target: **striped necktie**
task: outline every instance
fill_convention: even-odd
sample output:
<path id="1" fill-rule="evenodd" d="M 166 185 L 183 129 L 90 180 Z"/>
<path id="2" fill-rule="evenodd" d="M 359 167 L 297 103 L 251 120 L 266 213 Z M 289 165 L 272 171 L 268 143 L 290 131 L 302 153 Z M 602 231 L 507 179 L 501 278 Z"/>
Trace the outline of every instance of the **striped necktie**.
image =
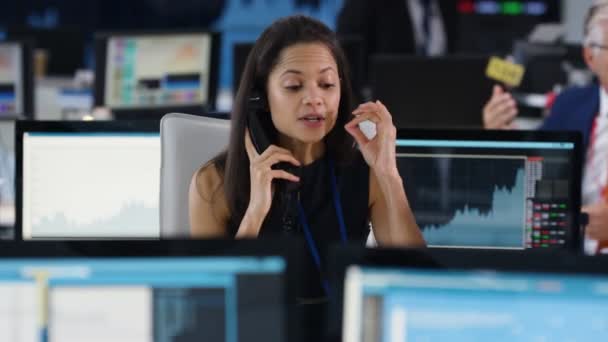
<path id="1" fill-rule="evenodd" d="M 431 2 L 431 0 L 419 0 L 421 4 L 423 10 L 422 25 L 423 31 L 427 39 L 427 41 L 430 34 L 430 25 L 432 13 Z"/>
<path id="2" fill-rule="evenodd" d="M 432 5 L 431 0 L 419 0 L 422 10 L 422 31 L 424 36 L 424 40 L 419 44 L 418 49 L 419 54 L 426 55 L 428 50 L 428 47 L 431 37 L 430 38 L 431 33 Z"/>

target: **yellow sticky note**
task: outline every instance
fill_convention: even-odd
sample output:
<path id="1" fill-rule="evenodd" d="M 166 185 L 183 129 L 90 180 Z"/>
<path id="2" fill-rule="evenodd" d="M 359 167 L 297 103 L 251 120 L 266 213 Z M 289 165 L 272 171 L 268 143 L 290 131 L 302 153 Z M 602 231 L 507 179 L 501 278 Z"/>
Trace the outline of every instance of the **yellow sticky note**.
<path id="1" fill-rule="evenodd" d="M 486 71 L 486 76 L 492 79 L 503 83 L 508 86 L 512 87 L 516 87 L 520 85 L 525 71 L 525 68 L 521 65 L 496 57 L 491 57 L 487 66 Z"/>

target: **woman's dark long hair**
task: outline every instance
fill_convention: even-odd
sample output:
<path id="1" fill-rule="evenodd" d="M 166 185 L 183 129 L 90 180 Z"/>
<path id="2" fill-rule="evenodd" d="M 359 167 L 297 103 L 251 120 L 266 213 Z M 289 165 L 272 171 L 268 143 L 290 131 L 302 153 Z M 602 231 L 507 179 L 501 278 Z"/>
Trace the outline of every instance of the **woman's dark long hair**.
<path id="1" fill-rule="evenodd" d="M 247 113 L 251 109 L 251 96 L 261 96 L 267 101 L 267 83 L 269 75 L 277 63 L 282 50 L 299 43 L 320 43 L 327 47 L 336 61 L 341 87 L 341 95 L 337 119 L 334 127 L 325 138 L 326 150 L 338 164 L 344 162 L 351 158 L 355 150 L 354 139 L 342 128 L 348 121 L 354 106 L 352 90 L 346 58 L 333 31 L 316 19 L 299 15 L 282 18 L 276 21 L 262 33 L 253 47 L 247 59 L 233 106 L 231 117 L 231 131 L 227 151 L 219 155 L 211 161 L 223 177 L 223 187 L 228 207 L 231 215 L 228 234 L 234 235 L 249 204 L 250 192 L 250 183 L 249 160 L 245 149 L 244 138 L 247 122 Z M 277 131 L 269 133 L 276 135 Z"/>

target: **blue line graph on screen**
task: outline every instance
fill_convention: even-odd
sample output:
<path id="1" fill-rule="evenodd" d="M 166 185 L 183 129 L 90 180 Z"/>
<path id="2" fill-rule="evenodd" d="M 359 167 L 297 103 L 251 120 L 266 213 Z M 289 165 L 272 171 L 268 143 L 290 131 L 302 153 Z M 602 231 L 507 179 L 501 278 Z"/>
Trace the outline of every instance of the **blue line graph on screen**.
<path id="1" fill-rule="evenodd" d="M 521 248 L 524 246 L 524 198 L 525 193 L 524 184 L 524 169 L 519 169 L 517 173 L 515 186 L 511 190 L 496 186 L 492 196 L 493 208 L 490 212 L 483 214 L 480 209 L 467 207 L 457 211 L 452 221 L 442 226 L 427 227 L 423 231 L 423 235 L 429 245 L 459 246 Z"/>
<path id="2" fill-rule="evenodd" d="M 406 183 L 405 189 L 418 224 L 428 245 L 432 246 L 494 248 L 524 248 L 525 210 L 526 197 L 525 166 L 526 159 L 518 157 L 445 155 L 399 155 L 398 166 L 401 174 Z"/>

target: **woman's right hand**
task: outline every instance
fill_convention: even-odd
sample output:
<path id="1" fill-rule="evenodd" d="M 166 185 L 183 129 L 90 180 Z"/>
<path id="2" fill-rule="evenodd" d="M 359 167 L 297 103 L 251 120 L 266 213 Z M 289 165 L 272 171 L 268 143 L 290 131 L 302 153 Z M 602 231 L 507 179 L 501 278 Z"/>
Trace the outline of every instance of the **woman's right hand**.
<path id="1" fill-rule="evenodd" d="M 273 169 L 272 166 L 280 162 L 287 162 L 300 167 L 300 162 L 293 156 L 289 150 L 271 144 L 262 154 L 258 153 L 251 140 L 248 130 L 245 131 L 245 146 L 250 164 L 250 197 L 249 204 L 242 222 L 236 237 L 257 237 L 263 221 L 270 209 L 272 202 L 273 190 L 272 183 L 273 179 L 282 179 L 294 182 L 299 182 L 299 177 L 280 169 Z"/>

